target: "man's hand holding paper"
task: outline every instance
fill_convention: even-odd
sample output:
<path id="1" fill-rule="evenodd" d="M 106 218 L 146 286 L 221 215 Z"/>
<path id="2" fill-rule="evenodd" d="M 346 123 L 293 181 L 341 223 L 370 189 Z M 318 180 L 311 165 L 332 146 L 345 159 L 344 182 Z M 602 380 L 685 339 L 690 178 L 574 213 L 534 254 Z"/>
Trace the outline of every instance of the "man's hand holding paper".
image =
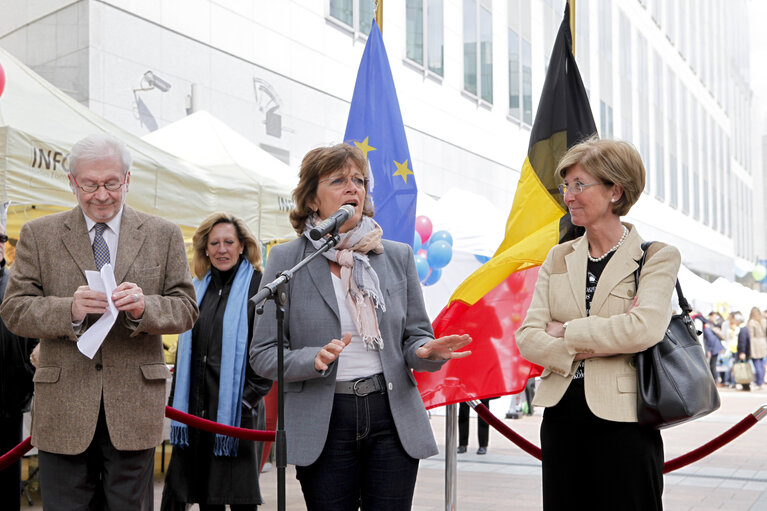
<path id="1" fill-rule="evenodd" d="M 83 321 L 87 314 L 103 314 L 108 306 L 106 292 L 93 290 L 88 286 L 79 286 L 74 295 L 72 305 L 72 323 L 79 323 Z"/>
<path id="2" fill-rule="evenodd" d="M 144 296 L 142 290 L 137 284 L 129 282 L 123 282 L 113 290 L 111 297 L 114 304 L 118 311 L 125 311 L 131 319 L 138 320 L 143 316 L 145 305 Z"/>
<path id="3" fill-rule="evenodd" d="M 112 267 L 109 263 L 102 267 L 100 272 L 92 271 L 85 271 L 88 286 L 82 286 L 75 292 L 75 296 L 84 289 L 80 302 L 86 309 L 101 310 L 102 316 L 81 335 L 77 344 L 79 350 L 89 358 L 93 358 L 114 324 L 118 314 L 118 310 L 111 298 L 113 291 L 117 288 Z M 100 307 L 98 295 L 102 296 L 107 305 L 106 307 Z M 75 308 L 73 300 L 73 320 L 75 317 Z"/>

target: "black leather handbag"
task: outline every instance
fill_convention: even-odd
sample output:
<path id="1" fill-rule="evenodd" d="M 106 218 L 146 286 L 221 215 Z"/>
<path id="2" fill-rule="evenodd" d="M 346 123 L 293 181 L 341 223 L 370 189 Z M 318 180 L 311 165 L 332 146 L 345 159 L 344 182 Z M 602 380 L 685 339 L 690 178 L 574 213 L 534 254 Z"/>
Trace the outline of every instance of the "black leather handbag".
<path id="1" fill-rule="evenodd" d="M 720 397 L 702 346 L 697 336 L 697 332 L 689 315 L 692 309 L 683 294 L 679 281 L 677 280 L 676 287 L 681 313 L 672 315 L 669 325 L 662 340 L 646 350 L 636 354 L 638 423 L 660 429 L 670 427 L 707 415 L 720 407 Z M 641 270 L 647 255 L 647 249 L 653 242 L 646 242 L 641 245 L 644 252 L 634 276 L 637 289 Z"/>

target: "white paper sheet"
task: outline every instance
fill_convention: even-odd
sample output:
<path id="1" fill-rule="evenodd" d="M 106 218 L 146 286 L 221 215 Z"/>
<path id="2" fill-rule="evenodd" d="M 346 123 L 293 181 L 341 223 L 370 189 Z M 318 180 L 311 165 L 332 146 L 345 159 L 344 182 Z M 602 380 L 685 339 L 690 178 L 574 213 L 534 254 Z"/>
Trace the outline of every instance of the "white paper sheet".
<path id="1" fill-rule="evenodd" d="M 78 349 L 86 356 L 92 359 L 100 347 L 116 320 L 118 312 L 111 298 L 112 291 L 117 287 L 113 271 L 111 264 L 107 264 L 102 267 L 100 272 L 90 271 L 85 272 L 88 284 L 91 290 L 103 292 L 107 295 L 108 307 L 103 315 L 81 335 L 77 343 Z"/>

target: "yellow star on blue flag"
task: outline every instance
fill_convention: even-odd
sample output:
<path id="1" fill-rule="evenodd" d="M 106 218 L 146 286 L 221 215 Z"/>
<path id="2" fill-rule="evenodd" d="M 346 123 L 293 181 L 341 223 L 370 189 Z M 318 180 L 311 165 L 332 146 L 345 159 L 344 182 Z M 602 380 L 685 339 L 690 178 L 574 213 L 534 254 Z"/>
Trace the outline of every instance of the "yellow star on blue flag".
<path id="1" fill-rule="evenodd" d="M 360 148 L 367 156 L 371 171 L 370 196 L 375 208 L 375 220 L 382 226 L 384 238 L 402 242 L 412 246 L 414 238 L 417 189 L 403 123 L 392 75 L 380 31 L 374 21 L 360 63 L 348 119 L 344 139 Z"/>

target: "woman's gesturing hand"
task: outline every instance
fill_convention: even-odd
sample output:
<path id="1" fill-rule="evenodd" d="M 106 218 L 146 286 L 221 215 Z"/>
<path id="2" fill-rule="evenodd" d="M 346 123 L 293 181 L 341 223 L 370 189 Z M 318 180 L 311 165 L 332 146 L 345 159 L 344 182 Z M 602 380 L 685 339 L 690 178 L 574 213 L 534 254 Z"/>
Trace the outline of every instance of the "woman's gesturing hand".
<path id="1" fill-rule="evenodd" d="M 462 335 L 450 335 L 431 340 L 416 350 L 416 354 L 419 358 L 435 360 L 444 360 L 456 358 L 463 358 L 471 355 L 471 351 L 456 352 L 473 341 L 467 333 Z"/>
<path id="2" fill-rule="evenodd" d="M 326 371 L 330 363 L 337 359 L 340 354 L 343 350 L 351 341 L 351 333 L 346 333 L 341 340 L 337 339 L 334 339 L 320 350 L 315 357 L 314 363 L 316 371 Z"/>

